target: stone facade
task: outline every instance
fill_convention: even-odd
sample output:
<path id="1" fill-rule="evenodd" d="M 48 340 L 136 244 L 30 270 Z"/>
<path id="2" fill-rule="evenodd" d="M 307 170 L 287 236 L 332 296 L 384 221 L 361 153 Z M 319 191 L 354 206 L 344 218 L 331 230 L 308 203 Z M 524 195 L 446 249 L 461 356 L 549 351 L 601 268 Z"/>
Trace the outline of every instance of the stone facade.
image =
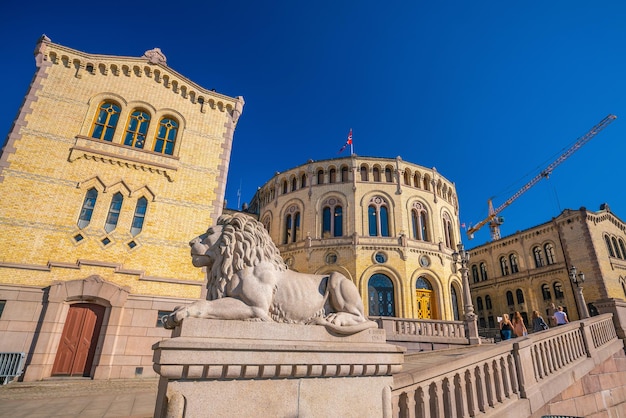
<path id="1" fill-rule="evenodd" d="M 623 300 L 626 296 L 626 224 L 611 211 L 604 203 L 596 213 L 583 208 L 576 210 L 565 210 L 557 217 L 548 222 L 471 249 L 470 274 L 470 285 L 475 311 L 479 318 L 479 327 L 497 327 L 497 317 L 503 314 L 518 311 L 525 317 L 527 325 L 533 310 L 538 311 L 549 320 L 555 307 L 563 306 L 571 321 L 585 317 L 584 306 L 580 306 L 577 285 L 570 280 L 571 267 L 575 266 L 577 274 L 584 273 L 584 282 L 578 285 L 582 287 L 586 306 L 590 315 L 597 314 L 597 305 L 609 300 Z"/>
<path id="2" fill-rule="evenodd" d="M 250 204 L 249 211 L 257 214 L 278 247 L 287 264 L 294 270 L 322 274 L 332 271 L 338 271 L 353 280 L 359 290 L 368 315 L 455 320 L 462 319 L 462 281 L 451 256 L 460 240 L 457 196 L 454 184 L 435 170 L 396 159 L 353 156 L 307 163 L 277 174 L 259 189 Z"/>
<path id="3" fill-rule="evenodd" d="M 106 378 L 114 378 L 152 375 L 151 345 L 170 334 L 157 326 L 157 315 L 205 294 L 204 273 L 190 264 L 188 240 L 204 231 L 222 212 L 234 130 L 243 108 L 243 98 L 233 98 L 202 88 L 167 66 L 164 54 L 156 48 L 137 58 L 88 54 L 53 43 L 43 36 L 35 49 L 36 73 L 0 156 L 0 303 L 3 308 L 0 319 L 0 351 L 24 351 L 30 353 L 24 379 L 33 381 L 52 375 L 61 341 L 65 341 L 66 319 L 81 307 L 95 313 L 96 327 L 92 339 L 92 367 L 59 374 L 78 374 Z"/>

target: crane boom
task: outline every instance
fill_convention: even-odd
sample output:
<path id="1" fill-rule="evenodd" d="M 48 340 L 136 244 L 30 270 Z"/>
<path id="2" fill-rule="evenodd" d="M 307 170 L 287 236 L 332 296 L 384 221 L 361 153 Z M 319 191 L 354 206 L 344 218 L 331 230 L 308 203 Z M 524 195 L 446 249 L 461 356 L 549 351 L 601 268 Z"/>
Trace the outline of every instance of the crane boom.
<path id="1" fill-rule="evenodd" d="M 554 169 L 590 140 L 618 117 L 610 113 L 600 122 L 574 143 L 575 144 L 562 154 L 553 162 L 503 203 L 495 209 L 493 208 L 492 199 L 488 199 L 489 213 L 488 217 L 467 230 L 468 239 L 473 239 L 473 234 L 489 222 L 490 225 L 492 240 L 500 239 L 499 225 L 503 224 L 503 219 L 497 216 L 499 213 L 532 187 L 543 178 L 548 178 Z"/>

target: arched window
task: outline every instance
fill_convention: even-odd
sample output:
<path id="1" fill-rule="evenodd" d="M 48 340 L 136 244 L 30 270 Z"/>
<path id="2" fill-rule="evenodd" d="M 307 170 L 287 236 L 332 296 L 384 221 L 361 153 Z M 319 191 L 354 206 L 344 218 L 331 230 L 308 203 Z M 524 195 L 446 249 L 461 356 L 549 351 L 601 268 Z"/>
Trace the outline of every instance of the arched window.
<path id="1" fill-rule="evenodd" d="M 514 301 L 513 294 L 511 291 L 507 291 L 506 294 L 507 305 L 509 306 L 513 306 L 514 305 Z"/>
<path id="2" fill-rule="evenodd" d="M 288 184 L 287 180 L 283 180 L 282 185 L 282 194 L 287 194 L 288 192 Z"/>
<path id="3" fill-rule="evenodd" d="M 474 283 L 478 283 L 480 281 L 478 269 L 478 266 L 474 264 L 474 265 L 471 266 L 473 281 Z"/>
<path id="4" fill-rule="evenodd" d="M 91 137 L 111 142 L 119 119 L 120 109 L 119 105 L 113 102 L 105 101 L 100 106 L 93 123 Z"/>
<path id="5" fill-rule="evenodd" d="M 143 225 L 147 208 L 148 201 L 144 196 L 138 199 L 133 218 L 131 226 L 131 235 L 135 236 L 141 232 Z"/>
<path id="6" fill-rule="evenodd" d="M 509 274 L 509 270 L 507 258 L 505 256 L 501 256 L 499 260 L 500 260 L 500 264 L 502 275 L 505 276 Z"/>
<path id="7" fill-rule="evenodd" d="M 541 288 L 543 299 L 544 301 L 551 300 L 551 297 L 550 288 L 547 284 L 543 284 Z"/>
<path id="8" fill-rule="evenodd" d="M 481 281 L 484 281 L 488 279 L 486 264 L 483 262 L 481 263 L 480 263 Z"/>
<path id="9" fill-rule="evenodd" d="M 413 177 L 413 182 L 414 187 L 419 188 L 421 188 L 421 181 L 420 177 L 418 173 L 415 173 Z"/>
<path id="10" fill-rule="evenodd" d="M 300 212 L 298 208 L 294 205 L 287 210 L 287 214 L 285 218 L 285 226 L 283 240 L 283 244 L 291 243 L 300 240 Z"/>
<path id="11" fill-rule="evenodd" d="M 366 166 L 361 166 L 360 171 L 361 181 L 368 181 L 368 170 Z"/>
<path id="12" fill-rule="evenodd" d="M 444 233 L 445 241 L 445 245 L 449 248 L 454 248 L 454 235 L 453 231 L 452 222 L 449 215 L 446 213 L 444 213 L 442 218 Z"/>
<path id="13" fill-rule="evenodd" d="M 387 167 L 385 169 L 385 181 L 388 182 L 393 182 L 392 173 L 392 172 L 391 168 Z"/>
<path id="14" fill-rule="evenodd" d="M 323 203 L 322 216 L 322 238 L 343 236 L 342 219 L 342 209 L 341 202 L 334 198 L 329 198 Z"/>
<path id="15" fill-rule="evenodd" d="M 175 143 L 176 143 L 178 127 L 178 123 L 174 118 L 165 117 L 160 120 L 156 133 L 154 149 L 155 152 L 169 155 L 173 155 Z"/>
<path id="16" fill-rule="evenodd" d="M 453 311 L 453 319 L 457 321 L 459 320 L 459 314 L 458 299 L 456 290 L 452 284 L 450 289 L 451 293 L 451 300 Z"/>
<path id="17" fill-rule="evenodd" d="M 548 243 L 544 245 L 544 247 L 546 258 L 547 265 L 555 264 L 554 247 L 552 244 Z"/>
<path id="18" fill-rule="evenodd" d="M 307 186 L 307 176 L 306 174 L 302 174 L 301 179 L 301 187 L 303 188 Z"/>
<path id="19" fill-rule="evenodd" d="M 611 257 L 615 257 L 615 255 L 610 239 L 608 235 L 605 235 L 604 237 L 608 252 Z"/>
<path id="20" fill-rule="evenodd" d="M 98 191 L 94 188 L 90 188 L 87 192 L 85 196 L 79 217 L 78 223 L 78 227 L 81 229 L 87 226 L 90 222 L 92 215 L 96 202 L 98 195 Z"/>
<path id="21" fill-rule="evenodd" d="M 293 177 L 291 183 L 291 191 L 296 191 L 297 189 L 297 181 L 296 177 Z"/>
<path id="22" fill-rule="evenodd" d="M 489 295 L 486 295 L 485 298 L 485 305 L 487 310 L 491 310 L 492 308 L 492 304 L 491 299 Z"/>
<path id="23" fill-rule="evenodd" d="M 428 224 L 428 215 L 426 210 L 424 206 L 418 202 L 414 202 L 411 212 L 412 230 L 414 239 L 425 241 L 429 241 Z"/>
<path id="24" fill-rule="evenodd" d="M 404 170 L 403 176 L 404 184 L 406 185 L 410 185 L 410 174 L 409 170 Z"/>
<path id="25" fill-rule="evenodd" d="M 387 202 L 382 197 L 376 196 L 370 200 L 368 207 L 368 216 L 369 236 L 389 236 L 389 222 Z"/>
<path id="26" fill-rule="evenodd" d="M 623 258 L 619 247 L 617 241 L 615 237 L 613 237 L 611 238 L 615 253 L 617 258 Z"/>
<path id="27" fill-rule="evenodd" d="M 335 168 L 331 168 L 329 171 L 329 183 L 335 183 L 337 182 L 336 175 L 336 170 Z"/>
<path id="28" fill-rule="evenodd" d="M 621 238 L 617 241 L 619 241 L 619 246 L 624 259 L 626 259 L 626 247 L 624 242 Z"/>
<path id="29" fill-rule="evenodd" d="M 110 232 L 114 230 L 118 222 L 122 204 L 123 200 L 123 196 L 119 191 L 113 195 L 106 220 L 104 228 L 106 232 Z"/>
<path id="30" fill-rule="evenodd" d="M 324 184 L 324 172 L 321 168 L 317 173 L 317 184 Z"/>
<path id="31" fill-rule="evenodd" d="M 625 296 L 626 298 L 626 282 L 624 278 L 620 276 L 619 281 L 622 287 Z"/>
<path id="32" fill-rule="evenodd" d="M 538 268 L 544 266 L 543 252 L 542 251 L 541 247 L 537 246 L 533 248 L 533 253 L 536 267 Z"/>
<path id="33" fill-rule="evenodd" d="M 341 169 L 341 182 L 348 182 L 349 180 L 349 175 L 348 167 L 344 166 Z"/>
<path id="34" fill-rule="evenodd" d="M 373 170 L 373 181 L 375 182 L 379 182 L 381 181 L 380 170 L 378 167 L 374 167 Z"/>
<path id="35" fill-rule="evenodd" d="M 518 258 L 516 254 L 510 254 L 509 259 L 510 261 L 511 273 L 515 274 L 515 273 L 519 272 L 518 262 Z"/>
<path id="36" fill-rule="evenodd" d="M 368 285 L 369 316 L 395 316 L 394 287 L 392 281 L 386 275 L 378 273 L 380 274 L 375 274 L 368 280 Z"/>
<path id="37" fill-rule="evenodd" d="M 124 139 L 124 145 L 142 149 L 144 146 L 147 132 L 150 121 L 150 115 L 144 110 L 140 109 L 136 109 L 130 114 L 126 129 Z"/>
<path id="38" fill-rule="evenodd" d="M 554 292 L 556 300 L 557 299 L 562 299 L 564 298 L 564 294 L 562 290 L 562 284 L 559 282 L 555 282 L 553 285 Z"/>
<path id="39" fill-rule="evenodd" d="M 483 309 L 483 301 L 481 297 L 478 297 L 476 300 L 477 310 L 482 311 Z"/>
<path id="40" fill-rule="evenodd" d="M 521 289 L 517 289 L 516 291 L 516 295 L 517 303 L 519 304 L 523 304 L 524 302 L 524 297 L 523 292 Z"/>

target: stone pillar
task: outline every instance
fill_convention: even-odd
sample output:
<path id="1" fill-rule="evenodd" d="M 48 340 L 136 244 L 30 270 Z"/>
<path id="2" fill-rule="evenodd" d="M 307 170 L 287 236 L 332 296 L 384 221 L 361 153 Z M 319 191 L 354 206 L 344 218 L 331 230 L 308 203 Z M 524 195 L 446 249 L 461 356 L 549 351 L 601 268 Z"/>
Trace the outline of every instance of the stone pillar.
<path id="1" fill-rule="evenodd" d="M 324 326 L 186 318 L 173 332 L 173 338 L 154 344 L 154 370 L 161 376 L 154 417 L 167 417 L 235 416 L 239 417 L 284 416 L 328 417 L 333 416 L 373 416 L 390 418 L 391 405 L 390 388 L 393 384 L 392 374 L 401 370 L 405 349 L 386 343 L 385 330 L 369 329 L 353 335 L 343 336 L 330 333 Z"/>

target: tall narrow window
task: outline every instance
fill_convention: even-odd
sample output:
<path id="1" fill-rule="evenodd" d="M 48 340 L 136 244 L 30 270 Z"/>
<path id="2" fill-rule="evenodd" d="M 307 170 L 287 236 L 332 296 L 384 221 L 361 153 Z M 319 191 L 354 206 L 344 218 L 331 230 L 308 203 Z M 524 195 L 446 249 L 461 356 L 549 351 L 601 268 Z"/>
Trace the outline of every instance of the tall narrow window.
<path id="1" fill-rule="evenodd" d="M 317 184 L 324 184 L 324 171 L 320 169 L 317 173 Z"/>
<path id="2" fill-rule="evenodd" d="M 381 181 L 380 170 L 378 167 L 374 167 L 373 170 L 373 181 L 375 182 L 379 182 Z"/>
<path id="3" fill-rule="evenodd" d="M 491 299 L 489 295 L 486 295 L 485 298 L 485 305 L 487 310 L 491 310 L 492 308 L 492 303 Z"/>
<path id="4" fill-rule="evenodd" d="M 300 212 L 296 206 L 292 206 L 286 211 L 288 212 L 285 218 L 285 226 L 283 239 L 283 243 L 286 244 L 296 242 L 300 239 Z"/>
<path id="5" fill-rule="evenodd" d="M 474 283 L 478 283 L 480 280 L 478 270 L 478 266 L 474 264 L 474 265 L 471 266 L 473 281 Z"/>
<path id="6" fill-rule="evenodd" d="M 511 291 L 507 291 L 506 294 L 507 305 L 509 306 L 513 306 L 514 304 L 513 294 Z"/>
<path id="7" fill-rule="evenodd" d="M 347 182 L 349 181 L 348 172 L 349 174 L 348 167 L 344 166 L 343 166 L 341 169 L 341 182 Z"/>
<path id="8" fill-rule="evenodd" d="M 143 227 L 147 206 L 148 201 L 144 196 L 138 199 L 131 227 L 131 235 L 135 236 L 140 233 Z"/>
<path id="9" fill-rule="evenodd" d="M 291 183 L 291 191 L 296 191 L 297 189 L 297 178 L 293 177 Z"/>
<path id="10" fill-rule="evenodd" d="M 331 183 L 335 183 L 337 182 L 336 177 L 336 170 L 335 168 L 331 168 L 329 171 L 329 182 Z"/>
<path id="11" fill-rule="evenodd" d="M 123 200 L 123 196 L 120 192 L 116 192 L 112 198 L 109 210 L 106 220 L 105 224 L 105 228 L 104 228 L 106 232 L 110 232 L 114 230 L 118 222 L 122 204 Z"/>
<path id="12" fill-rule="evenodd" d="M 452 287 L 451 285 L 451 299 L 453 311 L 453 319 L 457 321 L 459 320 L 459 315 L 458 298 L 456 290 L 453 285 Z"/>
<path id="13" fill-rule="evenodd" d="M 626 247 L 623 240 L 620 237 L 618 241 L 619 243 L 619 247 L 620 247 L 623 258 L 626 259 Z"/>
<path id="14" fill-rule="evenodd" d="M 550 287 L 546 284 L 545 284 L 541 287 L 543 299 L 544 301 L 551 300 L 551 298 Z"/>
<path id="15" fill-rule="evenodd" d="M 536 267 L 538 268 L 544 266 L 544 262 L 543 253 L 541 247 L 538 246 L 533 248 L 533 253 Z"/>
<path id="16" fill-rule="evenodd" d="M 484 281 L 488 279 L 486 264 L 483 262 L 481 263 L 480 263 L 481 281 Z"/>
<path id="17" fill-rule="evenodd" d="M 283 183 L 282 190 L 282 194 L 287 194 L 288 192 L 288 185 L 287 180 L 284 180 Z"/>
<path id="18" fill-rule="evenodd" d="M 477 310 L 482 311 L 483 309 L 483 301 L 481 297 L 478 297 L 476 300 Z"/>
<path id="19" fill-rule="evenodd" d="M 556 300 L 557 299 L 562 299 L 564 298 L 564 294 L 562 290 L 562 284 L 559 282 L 555 282 L 553 285 L 554 292 Z"/>
<path id="20" fill-rule="evenodd" d="M 391 182 L 393 181 L 392 175 L 392 171 L 391 168 L 387 167 L 385 169 L 385 181 L 390 183 Z"/>
<path id="21" fill-rule="evenodd" d="M 427 219 L 427 212 L 423 205 L 419 202 L 415 202 L 411 211 L 412 230 L 414 239 L 425 241 L 429 240 L 428 228 Z"/>
<path id="22" fill-rule="evenodd" d="M 442 218 L 444 233 L 445 241 L 445 245 L 449 248 L 453 248 L 454 244 L 454 237 L 452 223 L 450 218 L 448 214 L 444 212 L 443 216 L 443 220 Z"/>
<path id="23" fill-rule="evenodd" d="M 342 208 L 341 203 L 335 198 L 329 198 L 323 203 L 322 218 L 322 238 L 337 237 L 343 235 Z"/>
<path id="24" fill-rule="evenodd" d="M 623 258 L 617 241 L 615 237 L 613 237 L 611 238 L 613 245 L 617 258 Z"/>
<path id="25" fill-rule="evenodd" d="M 389 236 L 389 216 L 387 203 L 381 196 L 376 196 L 371 199 L 368 208 L 368 216 L 369 236 Z"/>
<path id="26" fill-rule="evenodd" d="M 611 257 L 615 257 L 615 254 L 610 240 L 609 236 L 605 235 L 604 237 L 608 252 Z"/>
<path id="27" fill-rule="evenodd" d="M 549 244 L 545 244 L 544 248 L 546 259 L 547 265 L 550 265 L 555 263 L 554 247 L 552 244 L 548 243 Z"/>
<path id="28" fill-rule="evenodd" d="M 173 155 L 178 129 L 178 123 L 175 119 L 166 117 L 161 119 L 158 126 L 155 141 L 154 150 L 155 152 L 169 155 Z"/>
<path id="29" fill-rule="evenodd" d="M 517 303 L 519 304 L 523 304 L 524 302 L 524 297 L 523 292 L 521 289 L 517 289 L 516 291 L 516 295 Z"/>
<path id="30" fill-rule="evenodd" d="M 503 257 L 500 257 L 500 263 L 502 275 L 505 276 L 509 274 L 509 269 L 507 259 L 505 256 L 501 256 Z"/>
<path id="31" fill-rule="evenodd" d="M 360 171 L 361 181 L 368 181 L 368 170 L 366 166 L 361 166 Z"/>
<path id="32" fill-rule="evenodd" d="M 307 186 L 307 176 L 306 174 L 302 174 L 301 179 L 301 188 L 303 188 Z"/>
<path id="33" fill-rule="evenodd" d="M 116 104 L 112 102 L 103 102 L 100 106 L 92 127 L 91 137 L 111 142 L 113 138 L 114 132 L 118 122 L 120 113 L 120 107 Z"/>
<path id="34" fill-rule="evenodd" d="M 92 215 L 96 202 L 98 195 L 98 191 L 94 188 L 92 188 L 87 191 L 81 210 L 79 217 L 78 223 L 78 227 L 82 229 L 87 226 L 90 222 Z"/>
<path id="35" fill-rule="evenodd" d="M 510 254 L 509 259 L 510 261 L 511 273 L 514 273 L 512 274 L 519 272 L 518 262 L 518 258 L 516 254 Z"/>
<path id="36" fill-rule="evenodd" d="M 145 140 L 150 120 L 150 116 L 147 112 L 138 109 L 132 112 L 129 118 L 124 139 L 124 145 L 130 146 L 138 148 L 143 148 L 145 144 Z"/>

